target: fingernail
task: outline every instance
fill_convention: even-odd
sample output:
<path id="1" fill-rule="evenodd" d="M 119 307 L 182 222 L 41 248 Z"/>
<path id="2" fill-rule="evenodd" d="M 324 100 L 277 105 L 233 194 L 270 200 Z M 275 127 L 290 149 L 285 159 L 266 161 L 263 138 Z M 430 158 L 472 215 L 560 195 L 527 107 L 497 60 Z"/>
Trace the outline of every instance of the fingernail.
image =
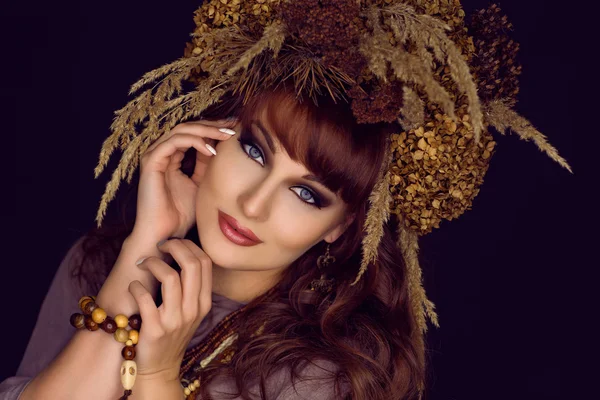
<path id="1" fill-rule="evenodd" d="M 136 262 L 136 266 L 137 265 L 139 266 L 144 260 L 148 258 L 149 257 L 144 257 L 140 259 Z"/>
<path id="2" fill-rule="evenodd" d="M 219 131 L 230 135 L 234 135 L 237 133 L 233 130 L 228 128 L 219 128 Z"/>
<path id="3" fill-rule="evenodd" d="M 157 247 L 159 247 L 167 241 L 169 239 L 164 239 L 162 240 L 157 243 Z"/>
<path id="4" fill-rule="evenodd" d="M 208 144 L 206 144 L 207 149 L 214 155 L 216 155 L 217 154 L 215 149 L 211 146 Z"/>

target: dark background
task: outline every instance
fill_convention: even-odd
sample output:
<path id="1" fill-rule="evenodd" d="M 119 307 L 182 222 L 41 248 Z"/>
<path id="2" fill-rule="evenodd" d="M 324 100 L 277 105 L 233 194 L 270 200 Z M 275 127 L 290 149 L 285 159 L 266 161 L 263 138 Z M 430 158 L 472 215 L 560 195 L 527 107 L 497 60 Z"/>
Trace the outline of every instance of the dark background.
<path id="1" fill-rule="evenodd" d="M 598 128 L 595 106 L 594 24 L 584 23 L 584 17 L 595 12 L 579 2 L 576 8 L 539 0 L 505 0 L 500 4 L 516 27 L 514 36 L 521 44 L 520 59 L 523 65 L 520 100 L 516 109 L 532 121 L 574 168 L 573 176 L 538 150 L 533 143 L 519 140 L 516 135 L 497 136 L 498 147 L 480 194 L 474 201 L 473 209 L 454 221 L 442 223 L 441 228 L 421 240 L 423 265 L 429 297 L 437 304 L 442 329 L 431 328 L 433 375 L 430 399 L 577 399 L 592 372 L 584 363 L 595 349 L 595 341 L 585 335 L 593 331 L 596 311 L 585 309 L 592 304 L 592 271 L 599 263 L 592 254 L 597 236 L 594 228 L 598 180 L 585 175 L 599 172 L 593 156 Z M 201 2 L 154 2 L 131 0 L 95 2 L 27 2 L 3 5 L 0 11 L 0 83 L 2 146 L 2 229 L 4 245 L 0 295 L 2 339 L 0 381 L 15 373 L 34 326 L 39 308 L 61 259 L 76 239 L 92 227 L 101 195 L 120 155 L 113 155 L 109 168 L 95 181 L 92 173 L 114 112 L 130 100 L 127 95 L 130 85 L 146 72 L 182 56 L 184 45 L 194 28 L 192 14 Z M 463 1 L 467 13 L 488 4 L 485 0 Z M 575 155 L 576 148 L 591 155 Z"/>

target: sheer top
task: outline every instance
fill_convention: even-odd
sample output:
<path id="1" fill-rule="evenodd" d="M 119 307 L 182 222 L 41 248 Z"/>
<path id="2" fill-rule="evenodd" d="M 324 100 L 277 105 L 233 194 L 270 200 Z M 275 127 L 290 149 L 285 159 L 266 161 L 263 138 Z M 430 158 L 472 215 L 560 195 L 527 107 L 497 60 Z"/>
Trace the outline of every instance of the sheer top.
<path id="1" fill-rule="evenodd" d="M 80 249 L 83 238 L 79 238 L 69 250 L 61 262 L 42 305 L 35 327 L 15 376 L 9 377 L 0 383 L 0 400 L 17 400 L 29 382 L 46 367 L 61 351 L 68 343 L 75 331 L 69 322 L 70 315 L 78 310 L 77 305 L 80 297 L 88 294 L 80 287 L 78 279 L 70 276 L 71 264 Z M 326 360 L 314 360 L 312 364 L 307 364 L 301 371 L 300 378 L 292 384 L 289 369 L 279 369 L 266 380 L 267 391 L 267 399 L 286 400 L 317 399 L 333 399 L 340 398 L 334 396 L 335 374 L 338 368 L 334 363 Z M 244 304 L 214 293 L 212 293 L 212 309 L 201 323 L 187 348 L 190 349 L 200 342 L 225 316 L 243 306 Z M 219 393 L 231 393 L 236 389 L 235 382 L 227 381 L 223 378 L 218 378 L 211 383 L 210 392 L 215 399 L 220 399 Z M 258 384 L 250 388 L 255 399 L 260 399 Z M 343 393 L 348 394 L 349 386 L 343 385 Z"/>

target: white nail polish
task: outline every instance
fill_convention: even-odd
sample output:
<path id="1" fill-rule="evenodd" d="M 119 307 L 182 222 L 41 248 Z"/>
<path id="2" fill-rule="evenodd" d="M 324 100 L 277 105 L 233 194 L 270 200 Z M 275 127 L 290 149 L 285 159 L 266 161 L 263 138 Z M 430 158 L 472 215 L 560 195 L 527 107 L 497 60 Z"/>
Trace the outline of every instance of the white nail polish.
<path id="1" fill-rule="evenodd" d="M 216 155 L 217 154 L 215 149 L 211 146 L 208 144 L 206 144 L 207 149 L 214 155 Z"/>
<path id="2" fill-rule="evenodd" d="M 219 128 L 219 131 L 230 135 L 234 135 L 237 133 L 234 130 L 226 128 Z"/>
<path id="3" fill-rule="evenodd" d="M 147 258 L 149 257 L 145 257 L 140 259 L 136 262 L 136 265 L 139 265 Z"/>

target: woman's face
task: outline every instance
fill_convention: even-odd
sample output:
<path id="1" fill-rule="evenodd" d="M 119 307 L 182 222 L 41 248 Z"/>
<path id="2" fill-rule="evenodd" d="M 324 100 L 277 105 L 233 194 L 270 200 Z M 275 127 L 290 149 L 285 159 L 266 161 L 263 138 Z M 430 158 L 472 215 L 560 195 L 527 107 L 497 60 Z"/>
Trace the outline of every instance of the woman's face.
<path id="1" fill-rule="evenodd" d="M 217 155 L 212 157 L 199 188 L 196 203 L 196 214 L 198 234 L 203 249 L 216 265 L 227 270 L 280 272 L 317 243 L 324 240 L 330 243 L 336 240 L 344 231 L 349 221 L 346 217 L 346 203 L 323 185 L 304 177 L 311 174 L 306 167 L 292 160 L 280 145 L 275 136 L 270 134 L 270 128 L 261 116 L 254 120 L 253 124 L 244 128 L 239 124 L 235 126 L 236 135 L 216 145 Z M 249 246 L 233 243 L 222 231 L 219 221 L 219 212 L 225 213 L 236 220 L 241 226 L 251 230 L 262 242 Z"/>

